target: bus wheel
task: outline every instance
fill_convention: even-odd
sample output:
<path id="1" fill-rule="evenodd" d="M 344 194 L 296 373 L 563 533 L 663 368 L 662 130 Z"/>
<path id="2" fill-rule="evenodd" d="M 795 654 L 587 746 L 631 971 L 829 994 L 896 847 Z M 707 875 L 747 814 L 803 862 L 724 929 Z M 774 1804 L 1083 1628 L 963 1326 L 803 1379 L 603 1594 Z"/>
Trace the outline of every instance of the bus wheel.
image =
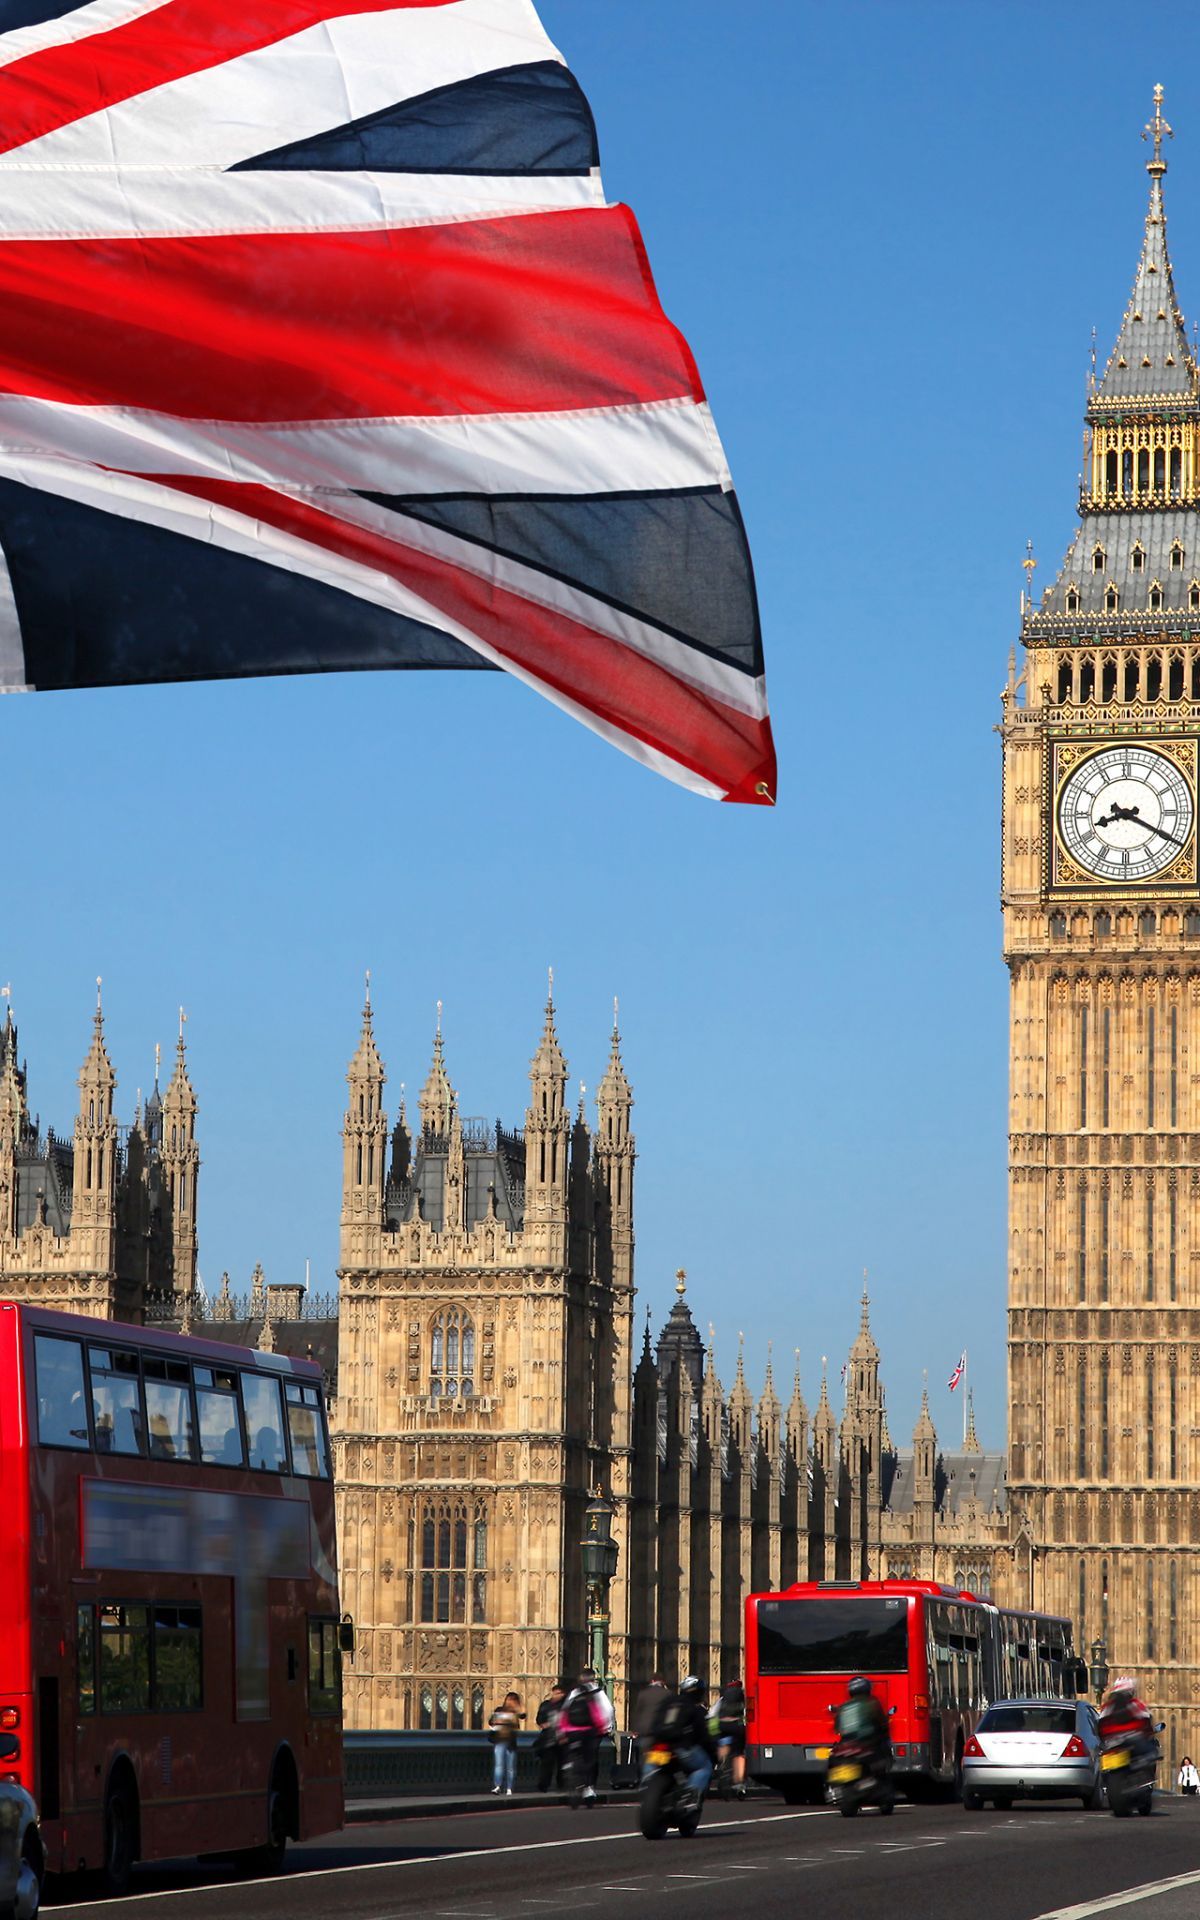
<path id="1" fill-rule="evenodd" d="M 110 1783 L 105 1802 L 104 1815 L 104 1855 L 103 1878 L 105 1889 L 112 1896 L 121 1897 L 127 1894 L 136 1857 L 136 1816 L 134 1792 L 131 1784 L 122 1779 Z"/>
<path id="2" fill-rule="evenodd" d="M 283 1869 L 289 1832 L 289 1816 L 287 1792 L 277 1770 L 273 1775 L 268 1797 L 267 1818 L 267 1838 L 263 1846 L 255 1851 L 252 1862 L 259 1873 L 272 1875 L 280 1873 Z"/>

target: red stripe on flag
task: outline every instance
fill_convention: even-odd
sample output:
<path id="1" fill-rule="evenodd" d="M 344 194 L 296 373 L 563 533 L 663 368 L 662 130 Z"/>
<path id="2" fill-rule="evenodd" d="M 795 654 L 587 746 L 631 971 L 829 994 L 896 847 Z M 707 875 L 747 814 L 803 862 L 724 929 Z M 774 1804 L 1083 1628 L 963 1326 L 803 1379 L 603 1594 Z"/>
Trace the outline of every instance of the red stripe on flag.
<path id="1" fill-rule="evenodd" d="M 775 761 L 769 722 L 745 716 L 689 686 L 659 664 L 563 615 L 398 540 L 336 520 L 329 514 L 263 486 L 169 478 L 161 483 L 248 515 L 323 549 L 376 569 L 405 586 L 546 686 L 564 695 L 606 723 L 724 790 L 727 798 L 771 805 L 775 794 Z"/>
<path id="2" fill-rule="evenodd" d="M 690 352 L 659 306 L 632 213 L 614 206 L 403 230 L 161 239 L 0 243 L 0 390 L 70 403 L 125 405 L 197 418 L 268 422 L 561 410 L 704 396 Z"/>
<path id="3" fill-rule="evenodd" d="M 235 0 L 171 0 L 146 15 L 84 38 L 27 55 L 0 70 L 0 152 L 10 151 L 51 131 L 171 81 L 216 66 L 337 17 L 452 4 L 452 0 Z"/>

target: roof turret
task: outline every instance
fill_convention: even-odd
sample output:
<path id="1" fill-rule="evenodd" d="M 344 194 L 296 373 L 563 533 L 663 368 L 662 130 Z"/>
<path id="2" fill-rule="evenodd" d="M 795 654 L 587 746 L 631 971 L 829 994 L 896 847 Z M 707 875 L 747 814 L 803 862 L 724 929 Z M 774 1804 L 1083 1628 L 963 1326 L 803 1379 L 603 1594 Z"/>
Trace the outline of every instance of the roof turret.
<path id="1" fill-rule="evenodd" d="M 444 1066 L 442 1034 L 442 1001 L 437 1002 L 437 1016 L 433 1056 L 429 1074 L 420 1094 L 418 1105 L 423 1133 L 443 1135 L 449 1132 L 450 1119 L 456 1105 L 456 1098 Z"/>
<path id="2" fill-rule="evenodd" d="M 657 1357 L 660 1377 L 665 1381 L 677 1364 L 687 1375 L 692 1385 L 698 1389 L 702 1384 L 704 1372 L 704 1347 L 686 1301 L 686 1271 L 680 1267 L 676 1275 L 676 1300 L 658 1341 Z"/>

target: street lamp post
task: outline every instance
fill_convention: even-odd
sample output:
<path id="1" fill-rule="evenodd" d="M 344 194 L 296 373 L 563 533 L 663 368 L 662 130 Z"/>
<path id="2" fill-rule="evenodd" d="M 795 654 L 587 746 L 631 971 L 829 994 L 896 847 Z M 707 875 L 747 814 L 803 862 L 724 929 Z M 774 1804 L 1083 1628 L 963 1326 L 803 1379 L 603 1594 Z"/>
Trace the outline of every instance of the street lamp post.
<path id="1" fill-rule="evenodd" d="M 1109 1672 L 1106 1642 L 1102 1637 L 1092 1642 L 1091 1651 L 1090 1677 L 1092 1689 L 1097 1698 L 1102 1696 L 1106 1688 Z"/>
<path id="2" fill-rule="evenodd" d="M 602 1687 L 609 1692 L 607 1669 L 609 1616 L 609 1589 L 616 1572 L 619 1549 L 612 1537 L 613 1507 L 598 1489 L 585 1510 L 585 1532 L 581 1544 L 587 1603 L 590 1662 Z"/>

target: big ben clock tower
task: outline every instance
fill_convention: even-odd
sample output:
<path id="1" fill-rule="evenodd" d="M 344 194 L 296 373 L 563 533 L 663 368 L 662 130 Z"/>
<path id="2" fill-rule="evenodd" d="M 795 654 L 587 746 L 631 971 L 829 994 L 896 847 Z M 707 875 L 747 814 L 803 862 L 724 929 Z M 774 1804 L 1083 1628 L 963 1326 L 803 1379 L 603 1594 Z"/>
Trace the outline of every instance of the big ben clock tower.
<path id="1" fill-rule="evenodd" d="M 1197 753 L 1200 731 L 1200 384 L 1176 299 L 1165 231 L 1162 88 L 1154 90 L 1148 211 L 1134 286 L 1110 360 L 1089 393 L 1080 526 L 1054 584 L 1023 610 L 1024 675 L 1012 670 L 1004 701 L 1003 912 L 1011 992 L 1009 1247 L 1010 1484 L 1030 1537 L 1016 1558 L 1018 1600 L 1073 1617 L 1079 1646 L 1103 1639 L 1110 1668 L 1133 1670 L 1143 1694 L 1168 1722 L 1167 1755 L 1174 1762 L 1200 1708 L 1200 893 L 1197 866 Z"/>

